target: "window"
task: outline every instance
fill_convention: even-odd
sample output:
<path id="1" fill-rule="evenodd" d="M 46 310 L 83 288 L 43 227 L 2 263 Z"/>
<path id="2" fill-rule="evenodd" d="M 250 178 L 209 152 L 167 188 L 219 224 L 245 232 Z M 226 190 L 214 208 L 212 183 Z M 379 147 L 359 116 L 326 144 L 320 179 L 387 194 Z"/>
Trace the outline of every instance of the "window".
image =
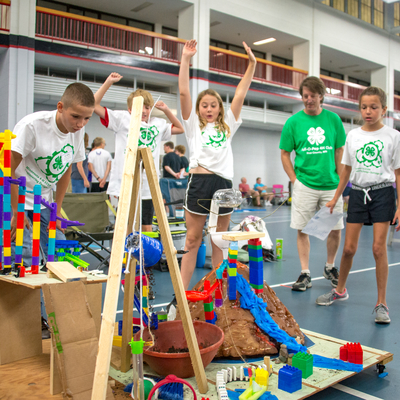
<path id="1" fill-rule="evenodd" d="M 163 26 L 162 29 L 162 34 L 169 35 L 169 36 L 178 37 L 178 30 L 166 27 Z"/>
<path id="2" fill-rule="evenodd" d="M 384 5 L 382 0 L 374 0 L 374 25 L 378 27 L 383 29 L 384 27 L 384 16 L 383 12 L 384 8 Z"/>
<path id="3" fill-rule="evenodd" d="M 371 23 L 371 0 L 361 0 L 361 19 L 366 22 Z"/>

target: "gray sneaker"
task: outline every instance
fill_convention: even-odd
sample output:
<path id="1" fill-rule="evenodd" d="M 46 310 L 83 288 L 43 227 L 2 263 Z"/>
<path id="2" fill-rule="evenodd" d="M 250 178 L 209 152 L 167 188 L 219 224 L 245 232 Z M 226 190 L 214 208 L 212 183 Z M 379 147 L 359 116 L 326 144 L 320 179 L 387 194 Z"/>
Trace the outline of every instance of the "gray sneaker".
<path id="1" fill-rule="evenodd" d="M 349 297 L 347 288 L 343 294 L 338 294 L 335 289 L 332 289 L 332 291 L 326 294 L 319 296 L 316 300 L 316 304 L 323 306 L 328 306 L 332 304 L 333 302 L 338 301 L 343 301 L 348 299 Z"/>
<path id="2" fill-rule="evenodd" d="M 389 311 L 388 307 L 381 303 L 374 308 L 373 312 L 376 312 L 376 315 L 375 322 L 379 324 L 388 324 L 392 321 L 391 320 L 389 316 Z"/>
<path id="3" fill-rule="evenodd" d="M 336 288 L 338 284 L 339 272 L 337 268 L 335 267 L 328 269 L 326 265 L 325 266 L 323 272 L 324 277 L 329 280 L 331 281 L 331 283 L 332 287 Z"/>
<path id="4" fill-rule="evenodd" d="M 297 291 L 306 291 L 307 288 L 311 288 L 312 287 L 311 278 L 310 274 L 306 273 L 301 273 L 301 274 L 297 280 L 292 286 L 292 290 Z"/>

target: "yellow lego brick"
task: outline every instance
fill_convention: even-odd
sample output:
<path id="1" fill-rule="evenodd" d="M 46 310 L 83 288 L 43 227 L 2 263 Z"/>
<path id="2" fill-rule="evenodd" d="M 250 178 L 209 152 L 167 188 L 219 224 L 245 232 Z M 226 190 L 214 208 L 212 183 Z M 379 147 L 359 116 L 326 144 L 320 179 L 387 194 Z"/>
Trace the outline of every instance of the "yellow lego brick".
<path id="1" fill-rule="evenodd" d="M 4 252 L 4 256 L 6 257 L 10 257 L 11 255 L 11 247 L 4 247 L 3 252 Z"/>
<path id="2" fill-rule="evenodd" d="M 235 254 L 233 255 L 237 254 L 236 255 L 238 254 L 238 250 L 234 250 L 228 249 L 228 254 Z"/>
<path id="3" fill-rule="evenodd" d="M 55 239 L 56 237 L 56 231 L 54 230 L 49 230 L 49 239 Z"/>

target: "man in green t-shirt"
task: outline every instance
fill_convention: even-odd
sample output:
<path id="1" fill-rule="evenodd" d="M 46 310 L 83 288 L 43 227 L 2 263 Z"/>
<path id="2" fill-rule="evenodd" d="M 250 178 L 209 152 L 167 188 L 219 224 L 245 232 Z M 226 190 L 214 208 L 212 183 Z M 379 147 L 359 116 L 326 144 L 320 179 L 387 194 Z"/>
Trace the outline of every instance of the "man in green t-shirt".
<path id="1" fill-rule="evenodd" d="M 341 161 L 346 137 L 343 125 L 338 115 L 321 107 L 326 91 L 324 83 L 318 77 L 308 77 L 302 83 L 299 90 L 305 108 L 288 119 L 283 128 L 280 142 L 281 158 L 284 169 L 293 185 L 292 196 L 291 221 L 291 228 L 297 229 L 297 244 L 301 267 L 301 273 L 298 279 L 292 286 L 292 290 L 303 291 L 312 286 L 309 266 L 310 244 L 308 235 L 301 232 L 317 211 L 333 198 L 339 182 L 339 175 L 341 168 Z M 334 264 L 341 237 L 341 230 L 344 226 L 342 218 L 330 233 L 327 240 L 327 260 L 323 273 L 325 277 L 330 280 L 333 287 L 337 287 L 338 277 L 338 270 Z M 342 212 L 343 208 L 342 199 L 336 205 L 335 210 Z M 295 154 L 295 162 L 293 166 L 290 156 L 293 150 Z"/>

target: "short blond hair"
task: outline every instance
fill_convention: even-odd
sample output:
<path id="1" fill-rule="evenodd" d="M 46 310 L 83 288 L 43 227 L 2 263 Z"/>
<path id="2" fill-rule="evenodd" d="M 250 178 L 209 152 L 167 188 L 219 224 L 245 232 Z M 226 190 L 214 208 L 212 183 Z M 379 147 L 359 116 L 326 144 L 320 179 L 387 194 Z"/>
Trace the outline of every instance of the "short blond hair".
<path id="1" fill-rule="evenodd" d="M 101 137 L 96 137 L 93 141 L 93 145 L 92 143 L 93 148 L 98 147 L 104 143 L 105 143 L 105 139 Z"/>
<path id="2" fill-rule="evenodd" d="M 148 91 L 141 89 L 137 89 L 137 90 L 133 92 L 128 96 L 127 101 L 127 105 L 128 109 L 132 110 L 132 106 L 133 98 L 137 97 L 142 96 L 144 100 L 144 105 L 149 107 L 153 107 L 154 103 L 154 100 L 152 96 Z"/>

